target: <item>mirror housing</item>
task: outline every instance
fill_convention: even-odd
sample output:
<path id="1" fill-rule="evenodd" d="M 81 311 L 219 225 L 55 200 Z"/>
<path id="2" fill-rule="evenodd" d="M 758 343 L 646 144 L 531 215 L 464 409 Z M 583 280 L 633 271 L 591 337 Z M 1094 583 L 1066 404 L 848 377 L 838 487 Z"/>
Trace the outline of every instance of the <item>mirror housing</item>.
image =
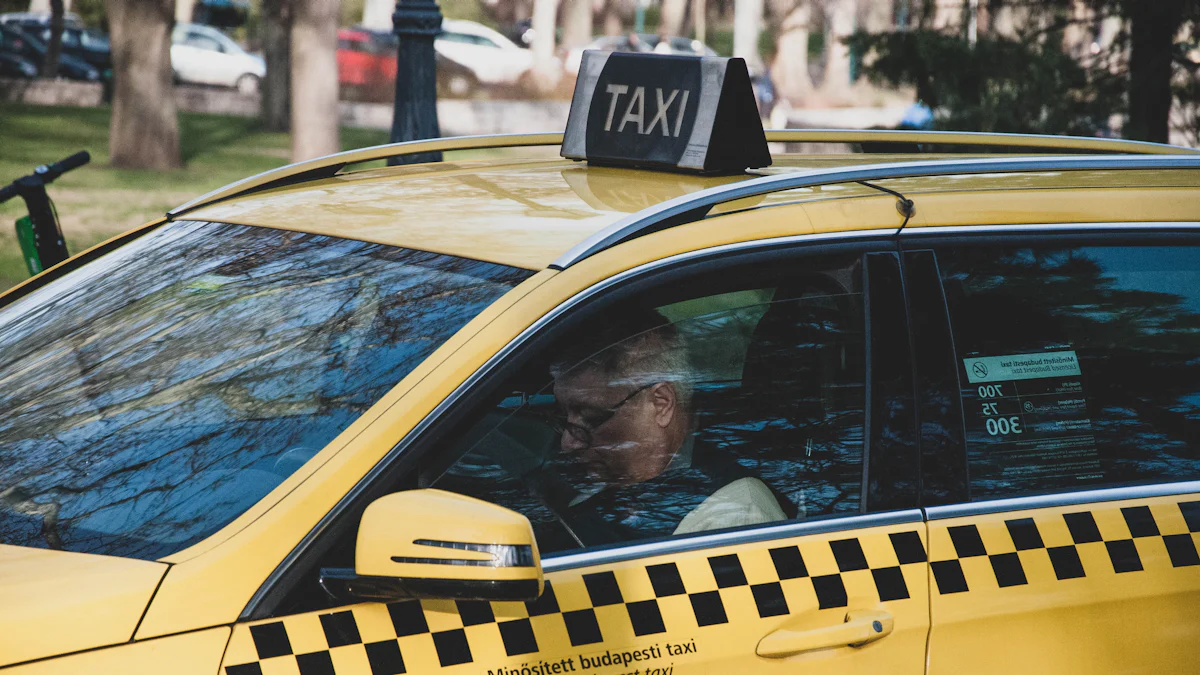
<path id="1" fill-rule="evenodd" d="M 354 569 L 322 569 L 320 581 L 325 590 L 338 599 L 392 600 L 410 598 L 504 601 L 526 601 L 536 599 L 542 592 L 544 579 L 532 526 L 525 516 L 496 505 L 453 493 L 432 489 L 418 489 L 387 495 L 371 503 L 363 513 L 357 537 Z"/>

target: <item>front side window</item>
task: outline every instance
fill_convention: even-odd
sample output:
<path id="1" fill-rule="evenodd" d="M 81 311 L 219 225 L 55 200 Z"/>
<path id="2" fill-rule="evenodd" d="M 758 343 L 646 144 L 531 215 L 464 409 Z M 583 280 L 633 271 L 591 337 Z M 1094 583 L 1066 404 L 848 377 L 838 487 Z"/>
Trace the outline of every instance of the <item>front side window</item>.
<path id="1" fill-rule="evenodd" d="M 458 329 L 532 272 L 448 256 L 324 236 L 233 225 L 188 221 L 170 223 L 0 309 L 0 543 L 154 559 L 182 549 L 232 521 L 320 450 Z"/>
<path id="2" fill-rule="evenodd" d="M 219 52 L 223 51 L 222 46 L 216 39 L 202 34 L 194 33 L 188 33 L 185 44 L 202 50 Z"/>
<path id="3" fill-rule="evenodd" d="M 1200 246 L 1039 246 L 1000 248 L 966 247 L 937 250 L 957 355 L 966 433 L 971 500 L 979 500 L 1099 486 L 1200 479 Z"/>
<path id="4" fill-rule="evenodd" d="M 863 306 L 857 255 L 782 269 L 737 269 L 677 283 L 603 308 L 558 340 L 503 389 L 504 398 L 468 423 L 468 431 L 442 449 L 450 465 L 432 461 L 423 466 L 420 484 L 466 494 L 517 510 L 532 520 L 543 553 L 777 522 L 859 512 L 862 503 L 864 384 Z"/>

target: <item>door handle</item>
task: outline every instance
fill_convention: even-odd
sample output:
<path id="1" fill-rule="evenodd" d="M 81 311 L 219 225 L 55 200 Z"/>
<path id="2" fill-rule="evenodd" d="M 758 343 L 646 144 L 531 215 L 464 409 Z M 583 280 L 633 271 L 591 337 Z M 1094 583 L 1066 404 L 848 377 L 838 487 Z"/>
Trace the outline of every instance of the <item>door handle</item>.
<path id="1" fill-rule="evenodd" d="M 760 656 L 776 658 L 789 656 L 812 650 L 849 646 L 858 647 L 885 637 L 893 631 L 894 621 L 890 613 L 880 610 L 855 610 L 847 613 L 843 624 L 805 630 L 793 630 L 785 628 L 774 631 L 761 639 L 755 652 Z"/>

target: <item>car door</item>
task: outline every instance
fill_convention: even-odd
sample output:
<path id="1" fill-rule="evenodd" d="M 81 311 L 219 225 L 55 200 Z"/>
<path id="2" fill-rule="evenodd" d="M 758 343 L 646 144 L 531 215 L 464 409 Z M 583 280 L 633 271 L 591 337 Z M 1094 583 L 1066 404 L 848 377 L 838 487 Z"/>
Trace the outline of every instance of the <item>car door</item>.
<path id="1" fill-rule="evenodd" d="M 239 77 L 251 71 L 250 61 L 252 60 L 238 44 L 227 36 L 219 32 L 212 36 L 217 44 L 219 51 L 212 55 L 214 66 L 218 73 L 216 79 L 217 83 L 223 86 L 235 86 Z"/>
<path id="2" fill-rule="evenodd" d="M 450 31 L 443 31 L 435 41 L 435 47 L 438 53 L 456 63 L 460 63 L 468 68 L 482 81 L 493 83 L 496 78 L 496 65 L 489 63 L 488 54 L 481 54 L 482 47 L 480 46 L 482 39 L 475 35 Z"/>
<path id="3" fill-rule="evenodd" d="M 381 467 L 363 497 L 419 487 L 453 491 L 504 506 L 529 517 L 543 557 L 545 591 L 529 603 L 453 600 L 333 601 L 318 588 L 319 568 L 353 565 L 354 527 L 328 526 L 316 562 L 282 573 L 291 585 L 271 594 L 270 617 L 235 625 L 223 672 L 382 673 L 445 672 L 526 675 L 581 673 L 658 675 L 740 668 L 762 672 L 923 673 L 928 619 L 926 536 L 916 497 L 913 391 L 897 255 L 883 242 L 878 247 L 825 250 L 759 248 L 656 264 L 575 297 L 457 407 L 447 410 L 412 447 L 406 468 Z M 645 430 L 679 424 L 690 431 L 670 441 Z M 648 457 L 664 457 L 653 476 L 636 476 Z"/>
<path id="4" fill-rule="evenodd" d="M 1200 240 L 1194 233 L 1093 228 L 1076 235 L 1056 233 L 940 238 L 912 235 L 905 240 L 910 301 L 925 319 L 917 365 L 925 372 L 922 413 L 938 421 L 939 437 L 925 462 L 932 573 L 930 673 L 1127 672 L 1184 673 L 1200 669 L 1196 643 L 1200 635 L 1195 609 L 1200 598 L 1200 327 Z"/>
<path id="5" fill-rule="evenodd" d="M 211 37 L 189 29 L 179 29 L 175 35 L 179 36 L 173 42 L 171 49 L 172 66 L 178 78 L 184 82 L 204 84 L 213 84 L 218 81 L 213 65 L 213 56 L 219 54 L 220 44 Z"/>

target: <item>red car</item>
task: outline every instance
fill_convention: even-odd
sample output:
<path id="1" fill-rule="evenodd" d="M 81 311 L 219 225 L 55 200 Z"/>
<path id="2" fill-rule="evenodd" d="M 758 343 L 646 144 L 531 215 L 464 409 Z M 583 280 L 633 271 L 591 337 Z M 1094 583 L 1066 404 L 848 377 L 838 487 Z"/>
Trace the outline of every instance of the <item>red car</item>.
<path id="1" fill-rule="evenodd" d="M 339 84 L 344 87 L 360 87 L 364 88 L 389 87 L 394 83 L 397 70 L 397 58 L 394 38 L 389 41 L 389 36 L 356 29 L 338 29 L 338 46 L 336 54 L 339 76 Z"/>
<path id="2" fill-rule="evenodd" d="M 393 99 L 397 67 L 397 40 L 394 35 L 360 28 L 338 30 L 338 48 L 336 53 L 342 97 L 350 99 L 385 102 Z M 437 81 L 437 94 L 440 98 L 453 97 L 469 97 L 479 90 L 479 83 L 471 69 L 436 53 Z"/>

